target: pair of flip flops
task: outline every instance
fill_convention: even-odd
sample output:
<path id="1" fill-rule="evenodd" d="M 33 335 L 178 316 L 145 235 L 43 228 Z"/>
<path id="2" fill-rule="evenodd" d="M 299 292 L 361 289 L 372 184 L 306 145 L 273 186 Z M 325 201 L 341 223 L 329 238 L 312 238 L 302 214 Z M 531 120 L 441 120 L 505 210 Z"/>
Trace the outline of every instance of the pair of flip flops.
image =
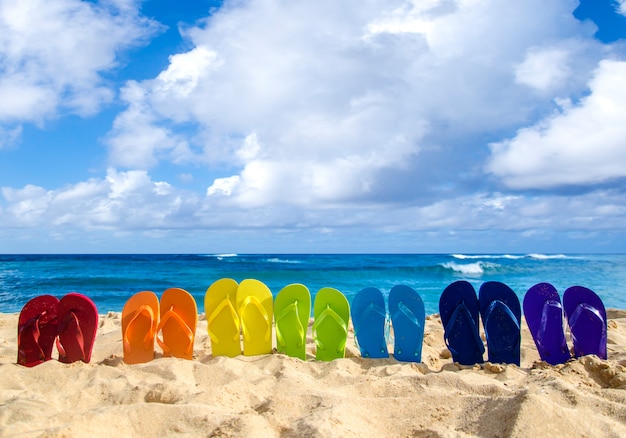
<path id="1" fill-rule="evenodd" d="M 397 285 L 392 288 L 389 294 L 389 313 L 394 335 L 394 358 L 400 361 L 413 362 L 421 362 L 422 349 L 425 321 L 425 308 L 422 299 L 414 289 L 404 285 Z M 370 287 L 358 292 L 352 301 L 352 318 L 357 344 L 363 357 L 372 358 L 385 358 L 389 357 L 387 345 L 387 334 L 389 326 L 389 321 L 382 292 L 378 288 Z"/>
<path id="2" fill-rule="evenodd" d="M 144 291 L 136 293 L 126 302 L 122 312 L 122 333 L 124 356 L 124 362 L 128 364 L 144 363 L 154 359 L 154 348 L 155 340 L 161 348 L 165 357 L 171 356 L 192 360 L 197 320 L 197 310 L 196 303 L 192 295 L 180 288 L 170 288 L 163 292 L 160 302 L 156 294 L 150 291 Z M 162 333 L 162 340 L 157 334 Z"/>
<path id="3" fill-rule="evenodd" d="M 81 360 L 87 364 L 90 360 L 98 324 L 98 313 L 95 304 L 86 296 L 76 293 L 69 293 L 59 300 L 55 297 L 50 295 L 44 295 L 33 298 L 26 303 L 20 313 L 18 321 L 18 356 L 17 363 L 29 367 L 37 365 L 52 358 L 52 352 L 55 342 L 59 353 L 58 360 L 64 363 L 70 363 Z"/>
<path id="4" fill-rule="evenodd" d="M 563 317 L 565 312 L 566 320 L 570 328 L 572 342 L 574 347 L 574 356 L 578 357 L 593 354 L 602 359 L 607 359 L 607 319 L 606 312 L 603 302 L 597 294 L 589 289 L 581 286 L 574 286 L 567 289 L 564 293 L 562 302 L 556 289 L 550 283 L 539 283 L 530 288 L 525 295 L 523 304 L 524 312 L 529 329 L 537 347 L 541 359 L 550 364 L 554 365 L 566 362 L 571 356 L 568 348 L 564 330 Z"/>
<path id="5" fill-rule="evenodd" d="M 204 302 L 208 325 L 208 333 L 211 340 L 212 352 L 213 356 L 223 356 L 234 357 L 243 354 L 249 356 L 267 354 L 272 352 L 273 297 L 270 289 L 261 281 L 254 279 L 245 279 L 239 285 L 234 279 L 223 278 L 216 281 L 207 289 Z M 243 350 L 241 340 L 241 334 L 243 334 Z"/>
<path id="6" fill-rule="evenodd" d="M 444 329 L 444 336 L 446 344 L 452 355 L 453 360 L 463 365 L 471 365 L 484 362 L 483 355 L 485 351 L 485 347 L 479 333 L 479 315 L 482 320 L 488 349 L 488 360 L 493 363 L 507 363 L 520 365 L 521 323 L 521 308 L 519 299 L 512 289 L 503 283 L 494 281 L 486 282 L 481 285 L 478 296 L 470 283 L 461 279 L 449 285 L 442 293 L 439 304 L 440 315 Z"/>

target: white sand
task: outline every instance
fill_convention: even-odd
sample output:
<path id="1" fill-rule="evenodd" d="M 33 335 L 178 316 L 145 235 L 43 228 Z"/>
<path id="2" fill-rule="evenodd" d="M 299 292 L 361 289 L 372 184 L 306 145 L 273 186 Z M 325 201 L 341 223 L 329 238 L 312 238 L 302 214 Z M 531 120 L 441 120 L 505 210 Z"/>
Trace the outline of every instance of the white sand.
<path id="1" fill-rule="evenodd" d="M 626 436 L 626 311 L 609 310 L 609 361 L 586 357 L 553 367 L 541 362 L 527 327 L 522 328 L 522 367 L 486 364 L 482 366 L 460 367 L 452 363 L 443 341 L 443 331 L 438 316 L 428 317 L 422 364 L 401 363 L 391 359 L 362 359 L 351 337 L 346 358 L 327 363 L 314 361 L 313 342 L 309 335 L 309 359 L 305 362 L 278 354 L 236 358 L 212 357 L 203 314 L 198 325 L 193 361 L 158 356 L 150 363 L 135 365 L 123 364 L 119 313 L 102 314 L 91 363 L 63 364 L 53 360 L 29 369 L 16 365 L 17 314 L 0 314 L 0 437 L 18 437 L 225 436 L 273 437 L 340 436 L 378 437 L 395 436 Z"/>

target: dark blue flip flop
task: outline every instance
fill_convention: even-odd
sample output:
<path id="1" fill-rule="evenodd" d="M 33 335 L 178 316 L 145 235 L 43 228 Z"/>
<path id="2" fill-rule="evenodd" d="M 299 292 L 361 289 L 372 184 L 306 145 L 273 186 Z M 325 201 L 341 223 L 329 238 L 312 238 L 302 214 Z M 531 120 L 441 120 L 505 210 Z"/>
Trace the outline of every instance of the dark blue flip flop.
<path id="1" fill-rule="evenodd" d="M 482 283 L 479 292 L 479 299 L 480 311 L 487 342 L 488 360 L 493 363 L 507 363 L 520 365 L 520 354 L 521 334 L 520 330 L 521 318 L 521 308 L 519 299 L 513 290 L 503 283 L 494 281 Z"/>
<path id="2" fill-rule="evenodd" d="M 448 285 L 444 290 L 440 298 L 439 305 L 440 316 L 444 330 L 444 337 L 446 344 L 452 355 L 453 360 L 463 365 L 472 365 L 478 363 L 483 363 L 484 345 L 479 335 L 479 303 L 473 286 L 467 281 L 461 280 Z"/>
<path id="3" fill-rule="evenodd" d="M 421 362 L 422 348 L 425 323 L 425 307 L 423 301 L 417 292 L 413 289 L 404 285 L 397 285 L 392 288 L 389 294 L 389 311 L 392 323 L 394 336 L 394 358 L 399 361 L 412 362 Z"/>
<path id="4" fill-rule="evenodd" d="M 524 314 L 530 331 L 542 360 L 552 365 L 564 363 L 571 358 L 567 345 L 563 327 L 563 309 L 559 295 L 556 289 L 550 283 L 540 283 L 531 287 L 524 296 L 523 305 Z"/>
<path id="5" fill-rule="evenodd" d="M 373 287 L 369 287 L 358 292 L 354 298 L 351 305 L 351 315 L 357 344 L 363 357 L 372 358 L 385 358 L 389 357 L 386 341 L 387 314 L 386 314 L 384 297 L 379 289 Z"/>
<path id="6" fill-rule="evenodd" d="M 589 289 L 581 286 L 574 286 L 569 288 L 564 292 L 563 301 L 564 308 L 571 331 L 572 340 L 574 348 L 575 357 L 579 357 L 591 354 L 595 354 L 602 359 L 607 359 L 607 319 L 605 307 L 602 301 L 598 295 Z"/>

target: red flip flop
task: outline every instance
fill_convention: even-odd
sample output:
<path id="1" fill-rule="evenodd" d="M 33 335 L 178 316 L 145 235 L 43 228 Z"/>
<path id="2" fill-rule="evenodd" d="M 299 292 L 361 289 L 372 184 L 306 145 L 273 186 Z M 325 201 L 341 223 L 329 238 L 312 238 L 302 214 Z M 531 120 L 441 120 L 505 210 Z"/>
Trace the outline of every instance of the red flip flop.
<path id="1" fill-rule="evenodd" d="M 69 293 L 60 300 L 58 306 L 58 331 L 57 348 L 59 351 L 59 361 L 65 363 L 70 363 L 81 360 L 87 364 L 90 360 L 98 323 L 98 313 L 95 304 L 87 297 L 81 294 L 75 293 Z"/>
<path id="2" fill-rule="evenodd" d="M 42 295 L 29 300 L 24 306 L 20 313 L 18 323 L 18 356 L 17 363 L 27 367 L 31 367 L 51 359 L 52 350 L 57 334 L 57 309 L 59 301 L 56 297 L 49 295 Z"/>

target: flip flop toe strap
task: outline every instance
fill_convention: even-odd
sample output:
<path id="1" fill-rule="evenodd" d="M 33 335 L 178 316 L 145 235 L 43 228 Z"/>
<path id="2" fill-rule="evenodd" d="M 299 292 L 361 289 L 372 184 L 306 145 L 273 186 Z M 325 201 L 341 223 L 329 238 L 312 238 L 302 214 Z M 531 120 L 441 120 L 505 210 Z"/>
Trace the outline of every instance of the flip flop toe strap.
<path id="1" fill-rule="evenodd" d="M 27 321 L 19 328 L 18 333 L 18 363 L 21 363 L 19 359 L 20 358 L 26 359 L 26 352 L 23 348 L 23 337 L 28 334 L 32 335 L 32 339 L 33 339 L 38 351 L 39 360 L 44 361 L 45 359 L 45 354 L 39 343 L 40 333 L 39 320 L 46 313 L 45 311 L 31 318 Z"/>
<path id="2" fill-rule="evenodd" d="M 403 316 L 409 320 L 418 330 L 422 330 L 422 325 L 415 315 L 412 310 L 401 301 L 398 304 L 397 310 L 394 312 L 393 319 L 396 319 Z M 415 341 L 420 344 L 423 340 L 419 339 Z M 396 353 L 402 354 L 401 349 Z"/>
<path id="3" fill-rule="evenodd" d="M 286 348 L 286 342 L 283 335 L 280 322 L 284 320 L 284 318 L 290 314 L 294 314 L 296 318 L 297 323 L 295 327 L 298 336 L 298 340 L 297 347 L 301 347 L 304 343 L 305 339 L 305 332 L 304 328 L 301 323 L 299 315 L 298 299 L 294 301 L 285 307 L 276 317 L 276 338 L 278 343 L 282 348 Z"/>
<path id="4" fill-rule="evenodd" d="M 491 318 L 493 311 L 496 307 L 505 312 L 505 313 L 515 324 L 518 330 L 520 330 L 520 324 L 517 318 L 508 306 L 503 302 L 499 300 L 494 300 L 489 306 L 486 313 L 486 317 L 484 322 L 484 326 L 487 327 Z M 489 331 L 485 329 L 485 336 L 489 346 Z"/>
<path id="5" fill-rule="evenodd" d="M 246 320 L 243 316 L 247 307 L 251 305 L 259 311 L 265 321 L 266 329 L 264 336 L 265 342 L 269 341 L 271 337 L 271 322 L 270 317 L 268 313 L 263 305 L 259 299 L 254 296 L 250 295 L 245 298 L 242 303 L 241 308 L 241 324 L 242 332 L 246 341 L 250 342 L 252 338 L 250 331 L 246 324 Z"/>
<path id="6" fill-rule="evenodd" d="M 444 340 L 453 357 L 458 356 L 458 351 L 452 347 L 449 341 L 449 336 L 453 329 L 454 325 L 461 314 L 465 316 L 472 324 L 472 334 L 475 342 L 474 343 L 478 348 L 480 355 L 484 354 L 485 348 L 481 338 L 478 333 L 478 328 L 477 328 L 470 312 L 464 302 L 457 305 L 444 329 Z"/>
<path id="7" fill-rule="evenodd" d="M 160 332 L 169 321 L 173 321 L 181 328 L 188 340 L 188 344 L 184 352 L 188 354 L 193 350 L 193 342 L 194 334 L 192 330 L 181 316 L 174 311 L 174 306 L 172 306 L 162 317 L 156 332 Z M 171 355 L 172 349 L 161 339 L 157 336 L 156 341 L 162 349 L 165 356 Z"/>
<path id="8" fill-rule="evenodd" d="M 602 327 L 602 331 L 600 335 L 597 353 L 602 359 L 606 359 L 607 355 L 606 349 L 607 331 L 606 322 L 603 316 L 597 308 L 586 303 L 579 304 L 569 320 L 571 331 L 572 340 L 576 348 L 579 344 L 579 341 L 576 336 L 576 331 L 575 327 L 580 317 L 584 314 L 591 315 L 601 323 Z M 577 352 L 577 355 L 588 354 L 588 352 Z"/>
<path id="9" fill-rule="evenodd" d="M 337 349 L 337 353 L 341 353 L 345 348 L 347 337 L 348 328 L 346 323 L 343 318 L 328 305 L 327 305 L 326 309 L 320 313 L 319 317 L 315 319 L 313 326 L 312 325 L 313 336 L 316 342 L 318 348 L 322 350 L 326 350 L 326 348 L 317 335 L 317 331 L 319 327 L 323 324 L 326 319 L 330 317 L 332 321 L 335 321 L 338 326 L 342 329 L 344 336 L 343 335 Z"/>
<path id="10" fill-rule="evenodd" d="M 124 333 L 123 342 L 126 350 L 131 350 L 131 344 L 128 335 L 137 320 L 141 316 L 147 316 L 150 321 L 150 327 L 152 328 L 155 317 L 154 311 L 152 307 L 147 305 L 142 305 L 135 310 L 128 324 L 126 331 Z M 144 350 L 149 350 L 153 348 L 152 342 L 153 336 L 152 330 L 148 330 L 143 340 L 143 346 Z"/>
<path id="11" fill-rule="evenodd" d="M 208 332 L 212 342 L 216 344 L 220 344 L 220 339 L 214 332 L 212 328 L 216 319 L 224 310 L 228 311 L 230 318 L 236 326 L 235 334 L 233 336 L 233 343 L 239 340 L 240 325 L 239 321 L 239 317 L 236 312 L 229 299 L 225 298 L 220 303 L 213 311 L 208 318 Z"/>
<path id="12" fill-rule="evenodd" d="M 56 340 L 56 344 L 59 352 L 59 360 L 63 362 L 67 360 L 66 346 L 63 345 L 60 339 L 61 338 L 60 334 L 64 332 L 72 326 L 74 329 L 74 336 L 67 337 L 68 340 L 72 340 L 77 345 L 81 355 L 79 360 L 86 361 L 84 337 L 78 317 L 74 311 L 70 310 L 65 316 L 59 325 L 58 331 L 59 335 Z"/>
<path id="13" fill-rule="evenodd" d="M 390 325 L 388 316 L 386 312 L 378 306 L 371 302 L 364 310 L 359 319 L 360 322 L 362 320 L 367 321 L 370 314 L 375 314 L 380 316 L 384 318 L 384 332 L 383 341 L 385 344 L 389 334 L 389 329 Z M 358 338 L 358 331 L 355 327 L 355 334 L 354 338 L 356 346 L 360 349 Z M 386 345 L 381 346 L 381 353 L 386 352 Z M 361 327 L 366 323 L 362 323 L 357 325 Z"/>

